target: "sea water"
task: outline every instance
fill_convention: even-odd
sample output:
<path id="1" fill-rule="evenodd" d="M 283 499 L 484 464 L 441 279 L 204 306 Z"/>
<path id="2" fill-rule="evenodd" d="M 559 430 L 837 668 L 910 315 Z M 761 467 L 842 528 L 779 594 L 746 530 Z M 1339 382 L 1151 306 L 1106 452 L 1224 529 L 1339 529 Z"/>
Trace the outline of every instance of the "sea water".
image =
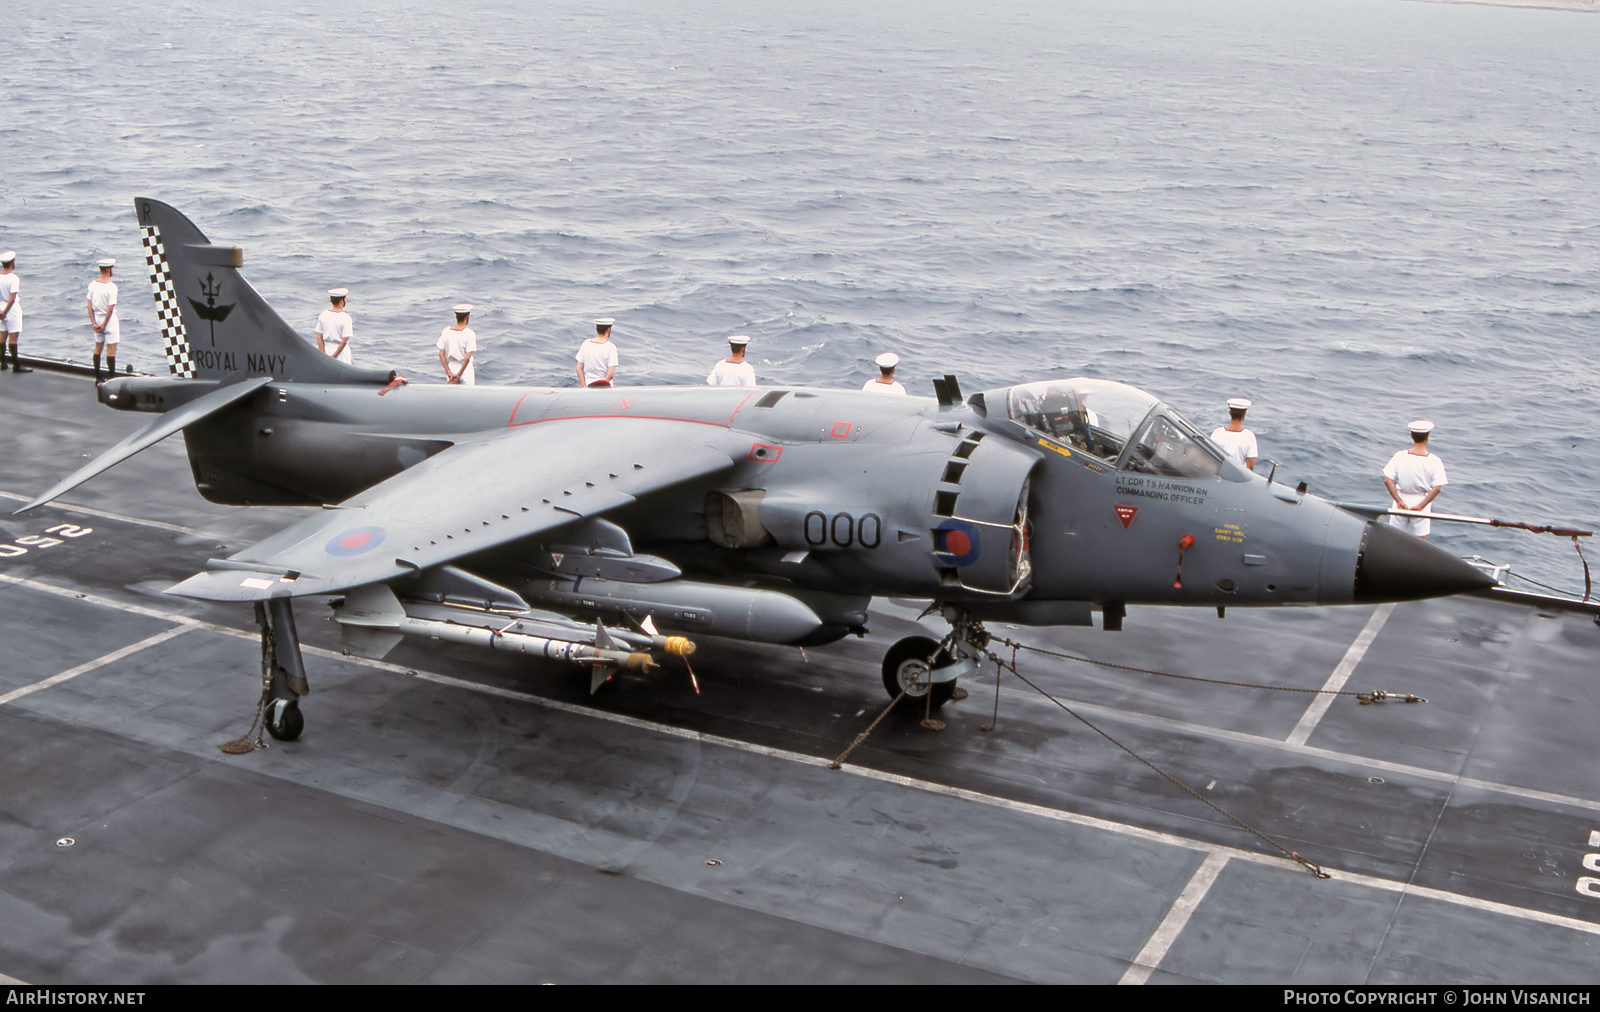
<path id="1" fill-rule="evenodd" d="M 1415 417 L 1431 418 L 1450 479 L 1439 510 L 1600 527 L 1600 384 L 1593 358 L 1600 298 L 1600 15 L 1391 0 L 1067 0 L 736 3 L 725 0 L 256 4 L 227 0 L 70 5 L 13 0 L 0 28 L 0 246 L 17 249 L 26 303 L 24 351 L 87 361 L 91 340 L 82 300 L 97 257 L 118 257 L 124 321 L 120 363 L 163 372 L 131 201 L 141 195 L 172 202 L 215 241 L 245 247 L 247 277 L 308 337 L 330 287 L 349 286 L 358 363 L 396 367 L 416 381 L 442 379 L 433 343 L 454 302 L 474 302 L 480 382 L 573 385 L 573 353 L 597 316 L 615 316 L 620 384 L 700 384 L 732 332 L 750 334 L 750 357 L 762 382 L 858 388 L 883 350 L 901 355 L 900 377 L 918 394 L 949 372 L 970 392 L 1036 378 L 1089 375 L 1146 387 L 1210 431 L 1232 395 L 1254 399 L 1249 421 L 1278 477 L 1339 501 L 1386 502 L 1379 472 Z M 1436 523 L 1434 541 L 1462 554 L 1480 553 L 1568 591 L 1583 588 L 1571 543 L 1550 537 Z"/>

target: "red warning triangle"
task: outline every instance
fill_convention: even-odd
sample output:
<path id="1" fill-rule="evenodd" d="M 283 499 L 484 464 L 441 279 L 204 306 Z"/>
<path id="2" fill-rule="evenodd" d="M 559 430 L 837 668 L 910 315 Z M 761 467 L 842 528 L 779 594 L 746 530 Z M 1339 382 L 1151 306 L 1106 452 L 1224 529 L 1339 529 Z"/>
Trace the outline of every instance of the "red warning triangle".
<path id="1" fill-rule="evenodd" d="M 1114 508 L 1120 522 L 1125 529 L 1129 528 L 1136 516 L 1138 511 L 1138 507 L 1126 504 L 1117 504 Z"/>

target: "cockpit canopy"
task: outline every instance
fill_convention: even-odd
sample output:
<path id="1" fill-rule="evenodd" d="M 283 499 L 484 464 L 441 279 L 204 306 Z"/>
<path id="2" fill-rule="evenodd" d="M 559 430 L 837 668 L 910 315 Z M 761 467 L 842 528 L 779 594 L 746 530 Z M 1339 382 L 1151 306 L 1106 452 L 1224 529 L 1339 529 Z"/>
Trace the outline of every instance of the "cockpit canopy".
<path id="1" fill-rule="evenodd" d="M 1221 475 L 1232 480 L 1248 480 L 1248 473 L 1230 461 L 1225 464 L 1225 454 L 1178 413 L 1142 390 L 1117 382 L 1082 377 L 1015 385 L 1006 392 L 1009 419 L 1058 443 L 1115 464 L 1118 469 L 1172 477 L 1203 478 Z"/>

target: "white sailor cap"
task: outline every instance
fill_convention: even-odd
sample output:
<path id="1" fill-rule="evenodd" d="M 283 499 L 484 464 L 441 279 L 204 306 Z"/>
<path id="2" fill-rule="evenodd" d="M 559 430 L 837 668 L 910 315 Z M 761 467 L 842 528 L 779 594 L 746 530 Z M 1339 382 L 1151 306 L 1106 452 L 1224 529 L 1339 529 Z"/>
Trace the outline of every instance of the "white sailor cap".
<path id="1" fill-rule="evenodd" d="M 1420 419 L 1409 422 L 1409 430 L 1413 433 L 1424 434 L 1431 433 L 1435 427 L 1433 421 Z"/>
<path id="2" fill-rule="evenodd" d="M 114 267 L 116 263 L 115 258 L 103 258 L 97 261 L 97 266 L 103 268 Z"/>
<path id="3" fill-rule="evenodd" d="M 474 306 L 469 303 L 461 303 L 453 306 L 453 312 L 460 314 L 467 314 L 473 312 Z"/>
<path id="4" fill-rule="evenodd" d="M 7 250 L 0 254 L 0 262 L 4 262 L 7 263 L 12 262 L 16 259 L 16 255 L 15 251 Z"/>
<path id="5" fill-rule="evenodd" d="M 892 352 L 886 352 L 874 358 L 875 364 L 882 369 L 891 369 L 896 367 L 900 360 L 898 355 Z"/>
<path id="6" fill-rule="evenodd" d="M 745 335 L 730 335 L 727 339 L 728 343 L 733 346 L 737 346 L 741 347 L 747 345 L 749 341 L 749 337 Z"/>
<path id="7" fill-rule="evenodd" d="M 349 289 L 342 287 L 329 289 L 327 294 L 333 299 L 345 299 L 349 294 Z"/>
<path id="8" fill-rule="evenodd" d="M 1235 410 L 1247 410 L 1252 406 L 1252 402 L 1248 399 L 1242 398 L 1229 398 L 1226 403 L 1228 408 Z"/>
<path id="9" fill-rule="evenodd" d="M 609 327 L 613 326 L 615 322 L 614 318 L 608 317 L 603 317 L 601 318 L 596 318 L 593 322 L 598 327 Z"/>

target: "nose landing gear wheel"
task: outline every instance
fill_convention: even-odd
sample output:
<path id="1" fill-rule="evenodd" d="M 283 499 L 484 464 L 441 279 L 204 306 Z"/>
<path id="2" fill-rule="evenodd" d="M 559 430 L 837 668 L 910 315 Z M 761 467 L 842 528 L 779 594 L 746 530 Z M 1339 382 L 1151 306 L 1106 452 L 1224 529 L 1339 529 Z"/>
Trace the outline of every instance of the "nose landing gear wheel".
<path id="1" fill-rule="evenodd" d="M 955 681 L 931 681 L 931 669 L 951 664 L 953 659 L 947 651 L 940 649 L 938 642 L 928 637 L 914 636 L 900 640 L 889 649 L 883 662 L 882 673 L 884 688 L 891 698 L 895 698 L 903 691 L 910 697 L 920 702 L 931 693 L 930 706 L 936 710 L 952 699 L 956 689 Z"/>
<path id="2" fill-rule="evenodd" d="M 272 700 L 268 707 L 266 717 L 266 729 L 275 740 L 290 741 L 297 739 L 303 730 L 304 720 L 296 700 L 280 699 Z"/>

